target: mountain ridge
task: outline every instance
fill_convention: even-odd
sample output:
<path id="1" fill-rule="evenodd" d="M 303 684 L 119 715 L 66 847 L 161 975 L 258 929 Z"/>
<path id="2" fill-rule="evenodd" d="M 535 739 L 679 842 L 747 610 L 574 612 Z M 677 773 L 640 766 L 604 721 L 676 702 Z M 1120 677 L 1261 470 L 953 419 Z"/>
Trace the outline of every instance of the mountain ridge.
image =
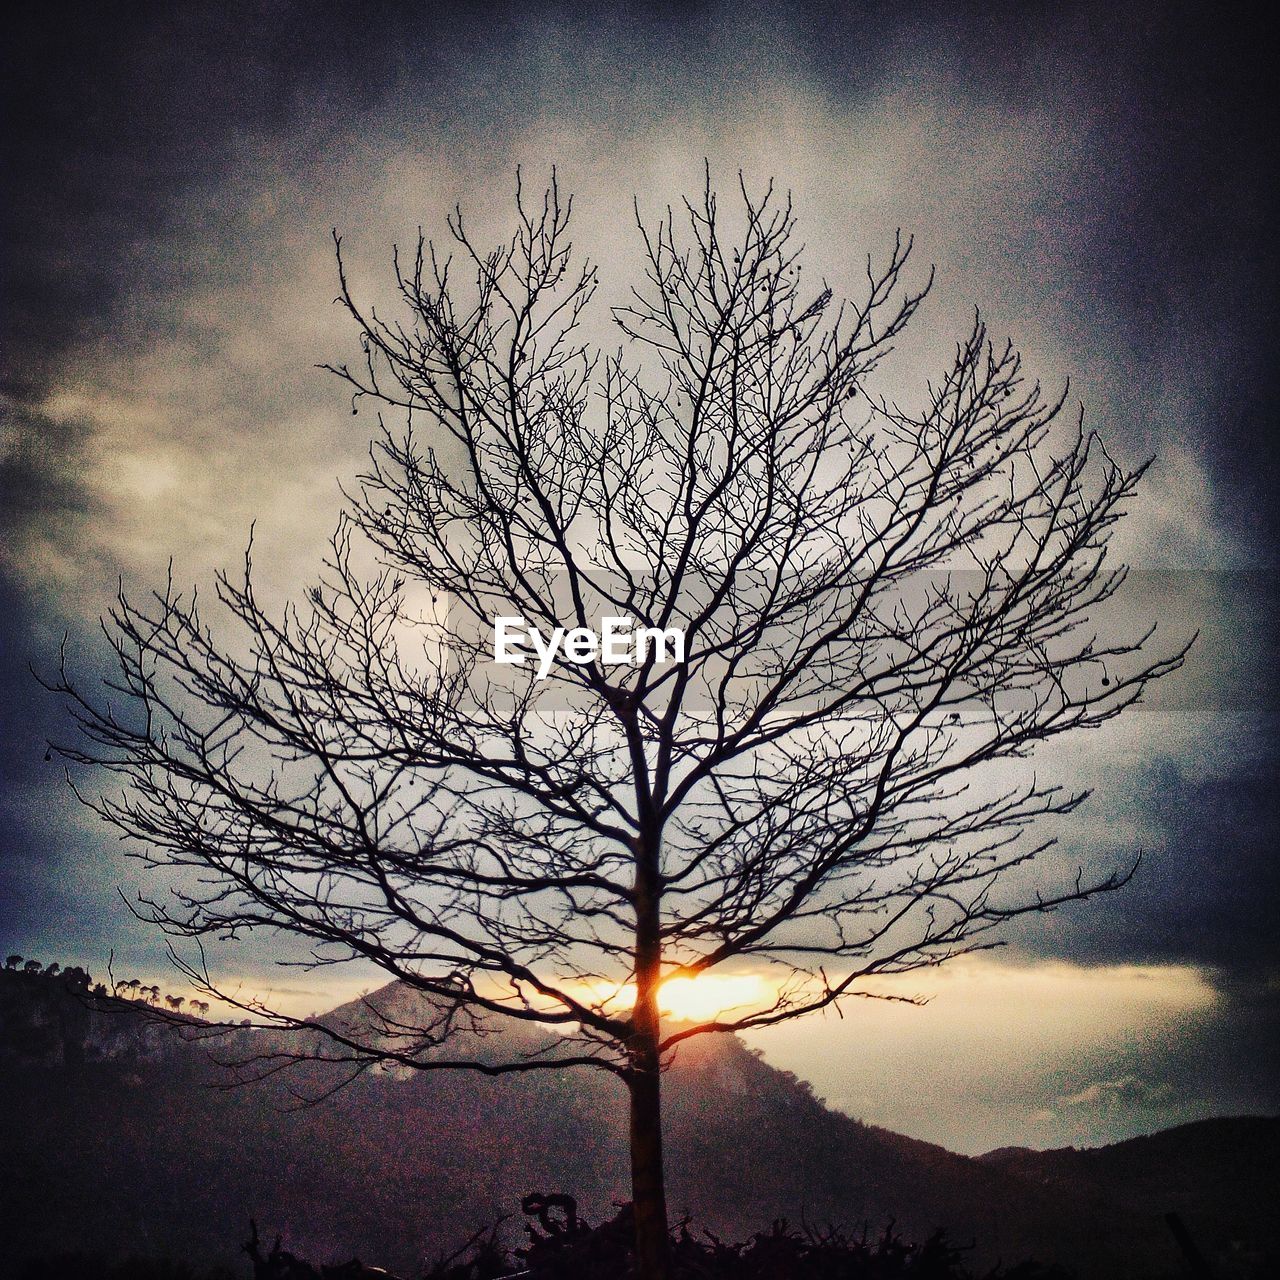
<path id="1" fill-rule="evenodd" d="M 591 1222 L 606 1216 L 627 1191 L 625 1093 L 602 1073 L 561 1070 L 500 1079 L 449 1071 L 366 1075 L 318 1105 L 293 1111 L 298 1096 L 333 1082 L 335 1068 L 313 1063 L 248 1088 L 228 1089 L 229 1073 L 182 1026 L 153 1024 L 125 1001 L 89 1012 L 89 1042 L 115 1047 L 97 1060 L 58 1060 L 60 1037 L 34 1037 L 44 1055 L 22 1057 L 21 1010 L 50 1019 L 50 987 L 36 988 L 24 976 L 0 978 L 0 1081 L 10 1113 L 0 1140 L 0 1159 L 21 1173 L 9 1195 L 16 1242 L 29 1254 L 79 1246 L 231 1261 L 251 1213 L 303 1255 L 319 1259 L 361 1256 L 405 1272 L 509 1212 L 528 1191 L 571 1191 Z M 1176 1274 L 1180 1257 L 1159 1213 L 1176 1209 L 1216 1258 L 1269 1248 L 1276 1238 L 1264 1197 L 1275 1196 L 1279 1122 L 1253 1133 L 1256 1221 L 1242 1220 L 1222 1195 L 1206 1194 L 1204 1179 L 1232 1180 L 1232 1121 L 1206 1121 L 1214 1140 L 1197 1144 L 1195 1126 L 1180 1126 L 1172 1146 L 1184 1152 L 1174 1170 L 1190 1185 L 1162 1180 L 1131 1139 L 1118 1157 L 1055 1153 L 969 1157 L 831 1111 L 808 1087 L 729 1036 L 686 1041 L 666 1079 L 666 1129 L 672 1209 L 726 1238 L 743 1238 L 779 1217 L 877 1231 L 890 1221 L 917 1240 L 944 1226 L 955 1240 L 976 1240 L 975 1266 L 1028 1257 L 1070 1265 L 1082 1278 Z M 237 1029 L 211 1046 L 223 1058 L 270 1045 L 281 1032 Z M 400 994 L 389 986 L 324 1015 L 353 1020 Z M 136 1041 L 92 1029 L 133 1011 Z"/>

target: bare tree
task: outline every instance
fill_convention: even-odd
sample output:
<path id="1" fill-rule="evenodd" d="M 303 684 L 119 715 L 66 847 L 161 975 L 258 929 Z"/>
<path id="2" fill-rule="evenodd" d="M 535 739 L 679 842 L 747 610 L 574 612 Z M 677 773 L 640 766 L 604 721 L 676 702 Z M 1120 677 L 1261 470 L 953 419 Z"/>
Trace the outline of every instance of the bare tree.
<path id="1" fill-rule="evenodd" d="M 1084 799 L 1017 767 L 1036 746 L 1114 718 L 1186 653 L 1145 657 L 1146 636 L 1100 641 L 1090 620 L 1125 577 L 1104 563 L 1107 540 L 1143 470 L 1122 470 L 976 321 L 914 411 L 875 392 L 872 374 L 928 291 L 904 284 L 910 244 L 900 240 L 854 303 L 802 286 L 791 206 L 771 189 L 722 211 L 711 188 L 652 227 L 637 216 L 648 268 L 627 304 L 612 311 L 626 345 L 606 355 L 582 339 L 579 322 L 596 289 L 596 271 L 570 255 L 570 208 L 554 182 L 539 201 L 519 195 L 513 238 L 485 253 L 455 215 L 449 260 L 424 241 L 394 268 L 404 316 L 387 320 L 355 299 L 338 250 L 342 302 L 358 327 L 364 359 L 332 370 L 381 416 L 370 464 L 340 521 L 324 571 L 304 601 L 275 613 L 258 600 L 251 570 L 219 577 L 217 625 L 171 583 L 139 605 L 122 594 L 107 626 L 119 659 L 109 702 L 61 675 L 83 734 L 62 753 L 123 776 L 124 793 L 88 801 L 154 865 L 194 869 L 168 899 L 140 907 L 178 940 L 274 928 L 309 940 L 316 965 L 366 959 L 421 995 L 422 1018 L 366 1034 L 273 1015 L 279 1023 L 325 1030 L 328 1060 L 498 1073 L 579 1066 L 608 1070 L 627 1085 L 639 1275 L 668 1272 L 660 1113 L 661 1066 L 686 1037 L 769 1026 L 866 993 L 865 983 L 991 945 L 1002 922 L 1119 886 L 1128 872 L 1041 889 L 1026 868 L 1054 839 L 1039 820 L 1070 812 Z M 663 662 L 656 646 L 620 666 L 572 636 L 540 666 L 494 663 L 494 619 L 514 616 L 539 629 L 593 629 L 605 616 L 684 638 L 683 659 Z M 765 1000 L 691 1025 L 660 1018 L 662 982 L 746 963 L 777 975 Z M 553 1024 L 554 1049 L 478 1052 L 464 1028 Z M 207 992 L 238 1003 L 193 963 Z"/>

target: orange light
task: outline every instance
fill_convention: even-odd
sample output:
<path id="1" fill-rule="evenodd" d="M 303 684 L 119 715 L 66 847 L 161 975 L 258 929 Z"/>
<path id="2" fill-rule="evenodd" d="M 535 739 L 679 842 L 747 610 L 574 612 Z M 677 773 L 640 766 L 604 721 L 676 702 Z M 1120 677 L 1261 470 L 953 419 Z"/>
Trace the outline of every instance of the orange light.
<path id="1" fill-rule="evenodd" d="M 663 983 L 659 997 L 661 1010 L 674 1019 L 684 1021 L 706 1021 L 720 1017 L 733 1018 L 768 1005 L 771 1001 L 771 993 L 762 978 L 753 974 L 705 974 L 694 978 L 673 978 Z"/>

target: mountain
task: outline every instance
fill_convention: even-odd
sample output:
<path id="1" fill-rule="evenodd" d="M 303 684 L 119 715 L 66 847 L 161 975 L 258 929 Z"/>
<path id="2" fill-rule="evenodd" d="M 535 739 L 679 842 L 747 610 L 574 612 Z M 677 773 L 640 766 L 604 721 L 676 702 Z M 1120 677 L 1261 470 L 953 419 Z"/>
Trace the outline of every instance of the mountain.
<path id="1" fill-rule="evenodd" d="M 314 1064 L 249 1087 L 229 1088 L 229 1071 L 210 1058 L 280 1047 L 284 1033 L 245 1029 L 209 1043 L 191 1039 L 200 1024 L 160 1028 L 110 999 L 57 1013 L 59 994 L 37 976 L 0 973 L 0 1161 L 8 1171 L 4 1264 L 65 1249 L 154 1254 L 233 1265 L 250 1215 L 302 1255 L 322 1260 L 358 1255 L 405 1272 L 515 1209 L 526 1191 L 569 1191 L 589 1221 L 600 1221 L 627 1189 L 625 1096 L 613 1078 L 578 1070 L 495 1079 L 458 1072 L 368 1073 L 317 1105 L 298 1109 L 298 1091 L 317 1092 L 338 1082 L 338 1068 Z M 773 1068 L 731 1037 L 702 1037 L 683 1045 L 666 1081 L 666 1133 L 672 1210 L 724 1237 L 743 1238 L 779 1217 L 878 1230 L 892 1219 L 906 1236 L 920 1238 L 942 1225 L 956 1241 L 976 1240 L 975 1264 L 1031 1257 L 1068 1264 L 1083 1278 L 1179 1275 L 1179 1252 L 1160 1214 L 1181 1211 L 1200 1243 L 1225 1258 L 1257 1254 L 1277 1237 L 1264 1197 L 1277 1198 L 1277 1122 L 1213 1122 L 1094 1152 L 994 1152 L 978 1161 L 856 1121 L 824 1106 L 803 1082 Z M 408 1021 L 416 995 L 395 984 L 326 1015 L 336 1023 L 367 1025 L 375 1010 Z M 59 1027 L 58 1035 L 33 1034 L 32 1026 Z M 1244 1162 L 1233 1133 L 1249 1144 Z"/>
<path id="2" fill-rule="evenodd" d="M 1057 1193 L 1106 1205 L 1137 1218 L 1155 1220 L 1170 1212 L 1178 1214 L 1201 1249 L 1227 1264 L 1243 1264 L 1258 1255 L 1259 1242 L 1280 1240 L 1280 1197 L 1275 1193 L 1280 1167 L 1280 1117 L 1241 1117 L 1200 1120 L 1157 1133 L 1094 1149 L 1067 1148 L 1043 1151 L 1003 1147 L 978 1158 L 982 1164 Z"/>

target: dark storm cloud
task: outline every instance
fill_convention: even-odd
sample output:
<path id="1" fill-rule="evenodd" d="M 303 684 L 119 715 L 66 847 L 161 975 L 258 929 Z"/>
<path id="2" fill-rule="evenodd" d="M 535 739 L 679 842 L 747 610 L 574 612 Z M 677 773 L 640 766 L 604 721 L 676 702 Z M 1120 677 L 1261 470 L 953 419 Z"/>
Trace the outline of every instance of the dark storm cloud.
<path id="1" fill-rule="evenodd" d="M 1265 905 L 1280 901 L 1280 860 L 1275 856 L 1280 822 L 1280 772 L 1274 678 L 1280 651 L 1271 623 L 1280 606 L 1274 572 L 1137 573 L 1131 576 L 1128 607 L 1137 621 L 1157 621 L 1176 635 L 1200 627 L 1200 638 L 1181 676 L 1160 686 L 1131 714 L 1128 746 L 1124 751 L 1079 749 L 1108 760 L 1106 772 L 1083 764 L 1074 772 L 1096 791 L 1084 808 L 1063 824 L 1054 861 L 1063 875 L 1082 865 L 1120 867 L 1141 854 L 1137 873 L 1124 889 L 1049 917 L 1024 919 L 1010 936 L 1019 949 L 1042 955 L 1066 954 L 1083 963 L 1196 964 L 1212 968 L 1222 989 L 1269 988 L 1280 974 L 1280 939 Z"/>
<path id="2" fill-rule="evenodd" d="M 1047 109 L 1066 122 L 1099 115 L 1108 125 L 1107 142 L 1063 199 L 1079 202 L 1083 235 L 1057 265 L 1077 274 L 1067 287 L 1150 316 L 1152 308 L 1244 302 L 1249 315 L 1269 299 L 1275 263 L 1265 234 L 1270 212 L 1269 56 L 1256 34 L 1193 6 L 993 5 L 961 10 L 894 4 L 591 7 L 534 5 L 318 4 L 263 3 L 213 6 L 163 4 L 58 6 L 25 11 L 8 43 L 7 168 L 14 179 L 6 206 L 6 244 L 14 248 L 9 298 L 28 331 L 54 346 L 110 309 L 132 272 L 148 265 L 129 251 L 164 230 L 177 192 L 215 178 L 233 159 L 236 140 L 249 127 L 305 144 L 321 162 L 326 122 L 336 130 L 378 109 L 404 110 L 396 92 L 443 115 L 461 131 L 506 131 L 568 95 L 611 117 L 797 77 L 843 105 L 902 88 L 949 99 L 956 119 L 989 106 Z M 1110 307 L 1077 313 L 1083 335 L 1095 342 Z M 559 82 L 529 87 L 539 65 Z M 1089 213 L 1100 193 L 1108 204 Z"/>
<path id="3" fill-rule="evenodd" d="M 167 263 L 152 248 L 172 231 L 176 200 L 192 186 L 213 188 L 234 159 L 235 141 L 247 127 L 283 134 L 314 101 L 331 100 L 335 120 L 374 101 L 395 72 L 395 61 L 375 55 L 368 42 L 386 29 L 377 23 L 346 21 L 337 31 L 325 20 L 340 12 L 354 16 L 353 6 L 310 6 L 313 17 L 272 3 L 220 6 L 145 3 L 25 7 L 12 19 L 6 34 L 5 166 L 8 176 L 4 213 L 6 327 L 19 346 L 8 350 L 19 390 L 43 380 L 71 348 L 102 335 L 129 292 L 163 283 Z M 146 331 L 111 329 L 112 342 L 145 342 Z"/>
<path id="4" fill-rule="evenodd" d="M 1132 881 L 1121 890 L 1045 918 L 1026 920 L 1006 935 L 1017 951 L 1047 957 L 1065 955 L 1082 964 L 1191 964 L 1206 969 L 1223 995 L 1275 996 L 1280 969 L 1280 949 L 1271 905 L 1280 899 L 1280 869 L 1276 855 L 1276 834 L 1280 827 L 1280 770 L 1273 748 L 1254 737 L 1254 757 L 1240 759 L 1230 772 L 1199 778 L 1194 761 L 1166 759 L 1155 765 L 1109 771 L 1105 790 L 1095 803 L 1097 827 L 1112 829 L 1112 839 L 1083 845 L 1067 829 L 1060 857 L 1063 868 L 1120 864 L 1140 852 L 1143 858 Z M 1142 831 L 1132 831 L 1134 815 L 1140 815 Z"/>
<path id="5" fill-rule="evenodd" d="M 369 22 L 357 7 L 344 5 L 118 3 L 24 7 L 6 22 L 4 62 L 2 244 L 4 453 L 0 458 L 5 556 L 0 578 L 0 694 L 6 719 L 0 757 L 5 786 L 0 847 L 0 932 L 26 948 L 51 937 L 67 952 L 99 959 L 106 946 L 142 941 L 115 890 L 120 868 L 103 863 L 102 836 L 69 809 L 57 766 L 44 760 L 44 741 L 65 732 L 65 722 L 27 670 L 33 661 L 47 672 L 64 627 L 76 630 L 82 657 L 103 656 L 72 598 L 59 598 L 57 561 L 76 558 L 81 573 L 96 571 L 108 584 L 117 573 L 97 528 L 106 515 L 91 473 L 104 462 L 95 446 L 96 426 L 82 412 L 50 413 L 44 402 L 50 387 L 94 351 L 120 369 L 173 329 L 182 291 L 217 256 L 219 238 L 192 224 L 191 195 L 202 193 L 213 211 L 247 130 L 269 135 L 302 166 L 322 152 L 326 121 L 339 128 L 377 103 L 404 63 L 396 42 L 421 6 L 385 10 L 385 22 Z M 419 46 L 419 70 L 430 70 L 431 58 Z"/>
<path id="6" fill-rule="evenodd" d="M 18 400 L 0 401 L 0 416 L 4 433 L 4 450 L 0 457 L 0 527 L 8 538 L 20 538 L 55 528 L 80 528 L 100 513 L 100 506 L 84 482 L 82 459 L 93 436 L 93 423 L 78 415 L 54 417 Z M 37 554 L 31 546 L 24 546 L 14 552 L 28 562 Z"/>
<path id="7" fill-rule="evenodd" d="M 1194 439 L 1223 489 L 1222 520 L 1249 535 L 1256 553 L 1275 559 L 1279 381 L 1274 357 L 1277 288 L 1276 219 L 1275 39 L 1247 22 L 1228 21 L 1210 6 L 1183 3 L 943 6 L 897 24 L 894 7 L 814 6 L 795 28 L 821 84 L 835 96 L 878 75 L 911 77 L 922 91 L 949 98 L 955 120 L 995 102 L 1016 110 L 1048 112 L 1068 133 L 1088 122 L 1093 144 L 1026 226 L 1008 228 L 1042 269 L 1045 287 L 1037 303 L 1073 352 L 1111 364 L 1109 383 L 1124 401 L 1127 380 L 1136 410 L 1177 372 L 1196 390 Z M 1146 450 L 1160 452 L 1169 443 L 1158 428 L 1138 440 Z"/>
<path id="8" fill-rule="evenodd" d="M 1018 233 L 1044 262 L 1046 319 L 1074 350 L 1110 357 L 1113 370 L 1158 391 L 1167 360 L 1192 371 L 1201 392 L 1199 447 L 1230 494 L 1223 515 L 1261 544 L 1274 535 L 1276 461 L 1271 360 L 1274 284 L 1270 53 L 1258 33 L 1195 5 L 992 5 L 961 8 L 883 4 L 580 7 L 540 5 L 314 4 L 260 3 L 217 6 L 186 4 L 56 5 L 24 10 L 7 36 L 4 223 L 7 375 L 11 393 L 25 399 L 75 347 L 106 336 L 123 351 L 145 344 L 164 316 L 129 306 L 129 295 L 161 296 L 183 266 L 163 251 L 186 192 L 216 192 L 246 133 L 266 134 L 297 167 L 320 166 L 334 132 L 387 125 L 412 131 L 415 114 L 433 116 L 464 140 L 498 139 L 560 107 L 615 120 L 798 81 L 845 107 L 892 93 L 938 98 L 956 121 L 991 108 L 1048 113 L 1067 133 L 1086 122 L 1100 133 L 1068 182 Z"/>

